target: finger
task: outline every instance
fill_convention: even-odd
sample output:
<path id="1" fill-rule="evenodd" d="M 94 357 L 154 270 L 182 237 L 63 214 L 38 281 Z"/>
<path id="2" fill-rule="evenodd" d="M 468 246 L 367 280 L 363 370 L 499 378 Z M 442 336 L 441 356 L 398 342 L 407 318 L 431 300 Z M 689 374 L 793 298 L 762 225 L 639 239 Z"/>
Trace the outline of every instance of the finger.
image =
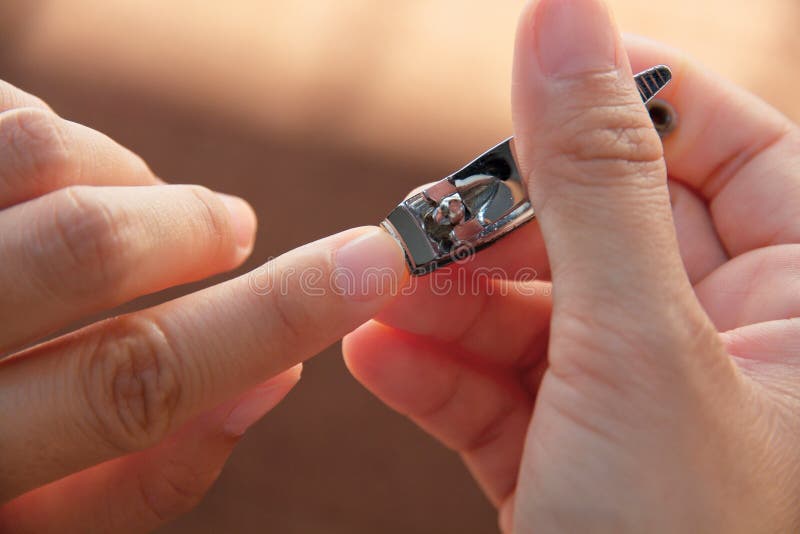
<path id="1" fill-rule="evenodd" d="M 234 400 L 227 402 L 190 422 L 162 443 L 148 450 L 104 463 L 33 491 L 0 508 L 0 531 L 11 532 L 63 533 L 68 532 L 102 532 L 131 533 L 148 532 L 194 508 L 218 476 L 233 448 L 249 427 L 278 404 L 300 379 L 300 365 L 273 378 Z"/>
<path id="2" fill-rule="evenodd" d="M 800 318 L 791 318 L 751 324 L 722 333 L 721 337 L 729 353 L 736 359 L 740 367 L 752 377 L 773 382 L 774 387 L 781 383 L 781 388 L 770 388 L 776 390 L 796 391 L 797 380 L 800 376 Z"/>
<path id="3" fill-rule="evenodd" d="M 718 330 L 725 331 L 757 323 L 800 317 L 800 245 L 780 245 L 756 250 L 740 255 L 713 272 L 696 286 L 695 290 L 699 299 Z"/>
<path id="4" fill-rule="evenodd" d="M 667 319 L 687 323 L 674 325 L 695 333 L 707 320 L 694 299 L 681 261 L 672 218 L 661 144 L 634 84 L 630 67 L 606 6 L 596 0 L 543 0 L 533 3 L 522 19 L 516 42 L 513 101 L 517 151 L 547 247 L 555 290 L 553 329 L 565 327 L 596 333 L 601 316 L 591 312 L 602 310 L 602 325 L 624 318 L 644 338 L 648 324 L 658 324 Z M 551 345 L 551 366 L 555 347 Z M 637 336 L 635 331 L 623 335 Z"/>
<path id="5" fill-rule="evenodd" d="M 401 249 L 386 232 L 373 228 L 350 231 L 310 244 L 279 257 L 253 273 L 144 311 L 109 320 L 31 349 L 0 364 L 0 428 L 14 428 L 14 432 L 0 434 L 0 472 L 4 481 L 0 496 L 7 497 L 106 460 L 155 445 L 190 418 L 321 351 L 377 313 L 390 299 L 407 275 Z M 29 443 L 42 444 L 33 452 Z M 376 270 L 385 276 L 373 276 Z"/>
<path id="6" fill-rule="evenodd" d="M 160 182 L 153 174 L 141 158 L 104 135 L 87 127 L 62 119 L 49 110 L 38 107 L 13 108 L 0 114 L 0 209 L 70 185 L 152 185 Z"/>
<path id="7" fill-rule="evenodd" d="M 410 336 L 375 322 L 370 322 L 344 338 L 343 347 L 346 364 L 356 379 L 392 408 L 407 416 L 446 445 L 460 453 L 491 501 L 500 506 L 514 490 L 525 434 L 532 412 L 532 398 L 510 375 L 492 374 L 464 364 L 455 352 L 417 336 Z"/>
<path id="8" fill-rule="evenodd" d="M 797 384 L 800 379 L 800 318 L 791 318 L 747 325 L 721 334 L 721 338 L 727 350 L 747 377 L 758 383 L 769 391 L 784 398 L 788 401 L 797 401 Z M 789 424 L 800 426 L 796 419 Z"/>
<path id="9" fill-rule="evenodd" d="M 680 253 L 688 276 L 691 283 L 695 284 L 728 260 L 727 254 L 717 235 L 711 216 L 704 202 L 691 190 L 679 182 L 672 180 L 669 183 L 669 192 Z"/>
<path id="10" fill-rule="evenodd" d="M 376 317 L 381 323 L 417 336 L 423 336 L 465 352 L 462 357 L 469 358 L 479 365 L 489 365 L 506 369 L 527 369 L 545 357 L 550 324 L 551 288 L 547 282 L 516 283 L 493 277 L 492 271 L 476 271 L 468 275 L 449 278 L 433 275 L 404 288 L 403 295 L 393 301 Z"/>
<path id="11" fill-rule="evenodd" d="M 0 268 L 0 287 L 5 288 L 0 300 L 0 353 L 74 321 L 88 314 L 112 307 L 144 294 L 205 277 L 238 266 L 249 254 L 253 243 L 256 223 L 252 209 L 241 199 L 217 195 L 199 186 L 101 187 L 76 186 L 0 211 L 0 257 L 5 258 Z"/>
<path id="12" fill-rule="evenodd" d="M 728 252 L 733 256 L 761 246 L 800 242 L 800 172 L 800 132 L 788 119 L 759 99 L 697 64 L 678 51 L 640 37 L 628 36 L 625 41 L 634 69 L 641 69 L 660 63 L 670 65 L 674 78 L 662 94 L 676 109 L 679 119 L 678 128 L 664 140 L 664 150 L 670 175 L 698 191 L 710 206 L 716 228 Z"/>
<path id="13" fill-rule="evenodd" d="M 24 107 L 37 108 L 45 110 L 50 110 L 49 106 L 39 98 L 24 91 L 4 81 L 0 80 L 0 113 L 11 109 Z"/>

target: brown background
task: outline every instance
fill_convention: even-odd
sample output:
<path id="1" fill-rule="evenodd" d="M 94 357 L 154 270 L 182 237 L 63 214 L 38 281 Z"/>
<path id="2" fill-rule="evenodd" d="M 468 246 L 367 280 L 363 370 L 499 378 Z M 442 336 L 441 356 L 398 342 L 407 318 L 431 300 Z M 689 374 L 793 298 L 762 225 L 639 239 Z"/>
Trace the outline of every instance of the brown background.
<path id="1" fill-rule="evenodd" d="M 140 153 L 160 176 L 174 182 L 194 182 L 247 198 L 259 212 L 260 230 L 255 253 L 243 271 L 291 247 L 351 226 L 377 222 L 412 187 L 445 174 L 511 132 L 508 105 L 511 42 L 521 1 L 410 0 L 402 2 L 355 0 L 201 2 L 186 0 L 125 0 L 25 1 L 0 1 L 0 77 L 43 97 L 63 116 L 101 130 Z M 216 486 L 198 509 L 162 532 L 395 533 L 490 532 L 496 529 L 494 513 L 455 456 L 374 400 L 345 372 L 337 345 L 308 363 L 300 385 L 282 405 L 251 430 L 232 457 Z M 613 0 L 622 29 L 655 37 L 689 51 L 719 72 L 763 96 L 797 120 L 800 3 L 795 0 L 765 0 L 758 2 L 675 0 L 652 5 L 636 0 Z M 140 300 L 124 309 L 145 305 L 203 286 L 199 284 Z"/>

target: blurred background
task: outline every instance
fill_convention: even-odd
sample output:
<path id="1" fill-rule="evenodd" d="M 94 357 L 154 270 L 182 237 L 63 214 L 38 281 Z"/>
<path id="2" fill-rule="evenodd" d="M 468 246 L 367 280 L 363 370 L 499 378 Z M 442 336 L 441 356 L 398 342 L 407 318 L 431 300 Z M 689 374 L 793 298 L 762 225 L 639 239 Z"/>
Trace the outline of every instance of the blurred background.
<path id="1" fill-rule="evenodd" d="M 259 213 L 260 231 L 254 255 L 243 271 L 295 246 L 352 226 L 376 223 L 414 186 L 442 177 L 510 134 L 509 87 L 513 33 L 523 0 L 339 0 L 202 2 L 195 0 L 0 0 L 0 77 L 43 98 L 62 116 L 101 130 L 142 155 L 159 175 L 168 181 L 198 183 L 247 198 Z M 286 401 L 251 430 L 235 452 L 215 487 L 197 510 L 161 531 L 165 533 L 259 532 L 292 533 L 483 533 L 496 531 L 495 515 L 455 456 L 376 401 L 347 374 L 336 345 L 307 364 L 302 382 Z M 654 37 L 688 52 L 713 69 L 758 94 L 795 119 L 799 120 L 800 0 L 677 0 L 649 3 L 638 0 L 610 0 L 622 30 Z M 125 308 L 139 307 L 202 287 L 204 282 L 142 299 Z"/>

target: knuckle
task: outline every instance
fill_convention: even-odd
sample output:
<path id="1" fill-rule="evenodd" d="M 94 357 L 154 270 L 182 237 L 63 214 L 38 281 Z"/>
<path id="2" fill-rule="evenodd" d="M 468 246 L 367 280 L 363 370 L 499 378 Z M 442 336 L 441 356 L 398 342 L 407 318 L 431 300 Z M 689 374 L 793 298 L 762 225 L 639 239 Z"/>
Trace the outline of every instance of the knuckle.
<path id="1" fill-rule="evenodd" d="M 437 418 L 451 409 L 457 402 L 459 398 L 463 393 L 463 377 L 460 372 L 450 376 L 449 381 L 430 399 L 417 401 L 418 405 L 409 410 L 409 413 L 412 417 L 424 420 Z"/>
<path id="2" fill-rule="evenodd" d="M 473 454 L 493 443 L 505 434 L 506 426 L 515 412 L 513 404 L 509 403 L 507 407 L 500 409 L 489 418 L 478 425 L 464 440 L 456 450 L 462 453 Z"/>
<path id="3" fill-rule="evenodd" d="M 560 341 L 551 348 L 549 356 L 549 371 L 563 382 L 572 384 L 576 390 L 587 390 L 595 386 L 624 395 L 640 390 L 650 390 L 661 386 L 672 387 L 677 383 L 685 382 L 689 375 L 695 372 L 699 363 L 722 361 L 717 331 L 706 316 L 691 305 L 685 305 L 678 302 L 665 306 L 663 302 L 658 302 L 655 308 L 637 304 L 631 297 L 625 305 L 604 304 L 605 312 L 600 316 L 589 311 L 598 307 L 565 307 L 553 325 L 552 338 Z M 626 369 L 627 373 L 620 373 L 619 369 Z"/>
<path id="4" fill-rule="evenodd" d="M 659 138 L 642 106 L 638 103 L 622 102 L 571 110 L 556 138 L 561 153 L 577 162 L 604 160 L 638 163 L 648 163 L 659 161 L 663 155 L 663 149 Z"/>
<path id="5" fill-rule="evenodd" d="M 294 294 L 290 289 L 285 295 L 283 291 L 276 291 L 271 293 L 272 297 L 272 315 L 275 319 L 280 330 L 284 338 L 297 340 L 304 339 L 308 339 L 308 332 L 312 331 L 308 326 L 315 324 L 312 315 L 307 308 L 295 299 L 286 298 L 286 294 Z"/>
<path id="6" fill-rule="evenodd" d="M 572 95 L 558 114 L 558 124 L 552 129 L 551 148 L 559 164 L 565 164 L 573 170 L 578 167 L 576 175 L 595 179 L 599 177 L 628 177 L 633 173 L 652 172 L 663 165 L 663 147 L 649 117 L 639 98 L 616 73 L 600 73 L 585 80 L 565 82 L 564 91 Z"/>
<path id="7" fill-rule="evenodd" d="M 116 452 L 128 453 L 145 449 L 161 441 L 172 428 L 181 391 L 178 360 L 163 330 L 152 320 L 140 317 L 124 316 L 109 321 L 94 345 L 85 355 L 84 366 L 85 377 L 82 382 L 91 418 L 89 423 L 102 440 Z"/>
<path id="8" fill-rule="evenodd" d="M 6 181 L 16 179 L 28 187 L 43 189 L 45 184 L 54 182 L 63 183 L 73 176 L 80 173 L 80 159 L 74 157 L 60 118 L 52 112 L 45 109 L 33 108 L 19 108 L 0 114 L 0 140 L 9 152 L 6 157 L 6 172 L 2 172 Z"/>
<path id="9" fill-rule="evenodd" d="M 188 186 L 189 191 L 196 205 L 196 211 L 198 211 L 206 234 L 214 236 L 221 242 L 223 237 L 230 233 L 227 213 L 224 206 L 215 193 L 206 187 L 196 185 Z"/>
<path id="10" fill-rule="evenodd" d="M 225 244 L 230 242 L 229 238 L 232 234 L 226 210 L 215 193 L 206 187 L 192 185 L 194 186 L 187 186 L 190 194 L 191 201 L 195 204 L 192 209 L 198 216 L 201 234 L 206 239 L 210 237 L 212 241 L 216 243 L 218 254 L 227 251 Z"/>
<path id="11" fill-rule="evenodd" d="M 310 293 L 306 282 L 295 266 L 284 264 L 279 258 L 270 261 L 261 268 L 253 272 L 257 275 L 250 280 L 250 288 L 257 294 L 264 297 L 263 314 L 268 335 L 262 337 L 263 349 L 281 359 L 287 356 L 282 348 L 295 346 L 299 343 L 306 345 L 324 344 L 325 319 L 335 316 L 333 305 L 322 298 L 313 303 L 307 298 L 316 288 L 312 288 Z"/>
<path id="12" fill-rule="evenodd" d="M 219 474 L 219 467 L 215 466 L 208 468 L 182 461 L 177 457 L 164 463 L 158 471 L 146 477 L 139 477 L 139 488 L 142 502 L 146 510 L 160 522 L 169 521 L 189 511 L 199 504 L 207 490 Z"/>
<path id="13" fill-rule="evenodd" d="M 572 385 L 575 390 L 588 389 L 588 386 L 603 386 L 610 391 L 618 389 L 618 381 L 617 371 L 628 359 L 635 363 L 641 360 L 637 358 L 626 357 L 623 355 L 634 355 L 642 349 L 633 341 L 629 332 L 619 332 L 623 336 L 618 336 L 614 322 L 602 323 L 589 313 L 569 308 L 564 310 L 552 326 L 551 338 L 562 341 L 562 345 L 554 344 L 549 353 L 549 372 L 563 383 Z"/>
<path id="14" fill-rule="evenodd" d="M 113 215 L 106 203 L 88 186 L 71 186 L 54 193 L 53 217 L 45 223 L 51 226 L 50 231 L 42 232 L 44 239 L 56 244 L 56 256 L 68 262 L 61 268 L 66 272 L 81 272 L 81 283 L 76 286 L 77 291 L 83 288 L 90 292 L 101 286 L 109 287 L 115 285 L 120 279 L 125 261 L 125 253 L 123 221 Z"/>

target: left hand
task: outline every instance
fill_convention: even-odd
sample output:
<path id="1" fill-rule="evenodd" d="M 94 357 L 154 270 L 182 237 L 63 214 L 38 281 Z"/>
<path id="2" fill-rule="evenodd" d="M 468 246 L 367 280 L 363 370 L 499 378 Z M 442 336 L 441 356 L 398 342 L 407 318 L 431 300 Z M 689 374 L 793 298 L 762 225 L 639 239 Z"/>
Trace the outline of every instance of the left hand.
<path id="1" fill-rule="evenodd" d="M 0 532 L 139 532 L 153 529 L 194 507 L 216 479 L 233 447 L 249 427 L 281 401 L 300 378 L 300 364 L 373 315 L 390 299 L 377 280 L 360 289 L 363 269 L 382 265 L 398 279 L 405 275 L 402 252 L 386 233 L 376 228 L 353 230 L 312 243 L 279 257 L 257 271 L 156 306 L 92 324 L 46 342 L 40 341 L 52 332 L 146 294 L 232 269 L 250 256 L 257 223 L 250 207 L 243 200 L 212 192 L 199 186 L 163 184 L 140 158 L 98 132 L 59 117 L 42 101 L 0 81 L 0 426 Z M 335 269 L 348 269 L 353 275 L 348 294 L 327 285 Z"/>

